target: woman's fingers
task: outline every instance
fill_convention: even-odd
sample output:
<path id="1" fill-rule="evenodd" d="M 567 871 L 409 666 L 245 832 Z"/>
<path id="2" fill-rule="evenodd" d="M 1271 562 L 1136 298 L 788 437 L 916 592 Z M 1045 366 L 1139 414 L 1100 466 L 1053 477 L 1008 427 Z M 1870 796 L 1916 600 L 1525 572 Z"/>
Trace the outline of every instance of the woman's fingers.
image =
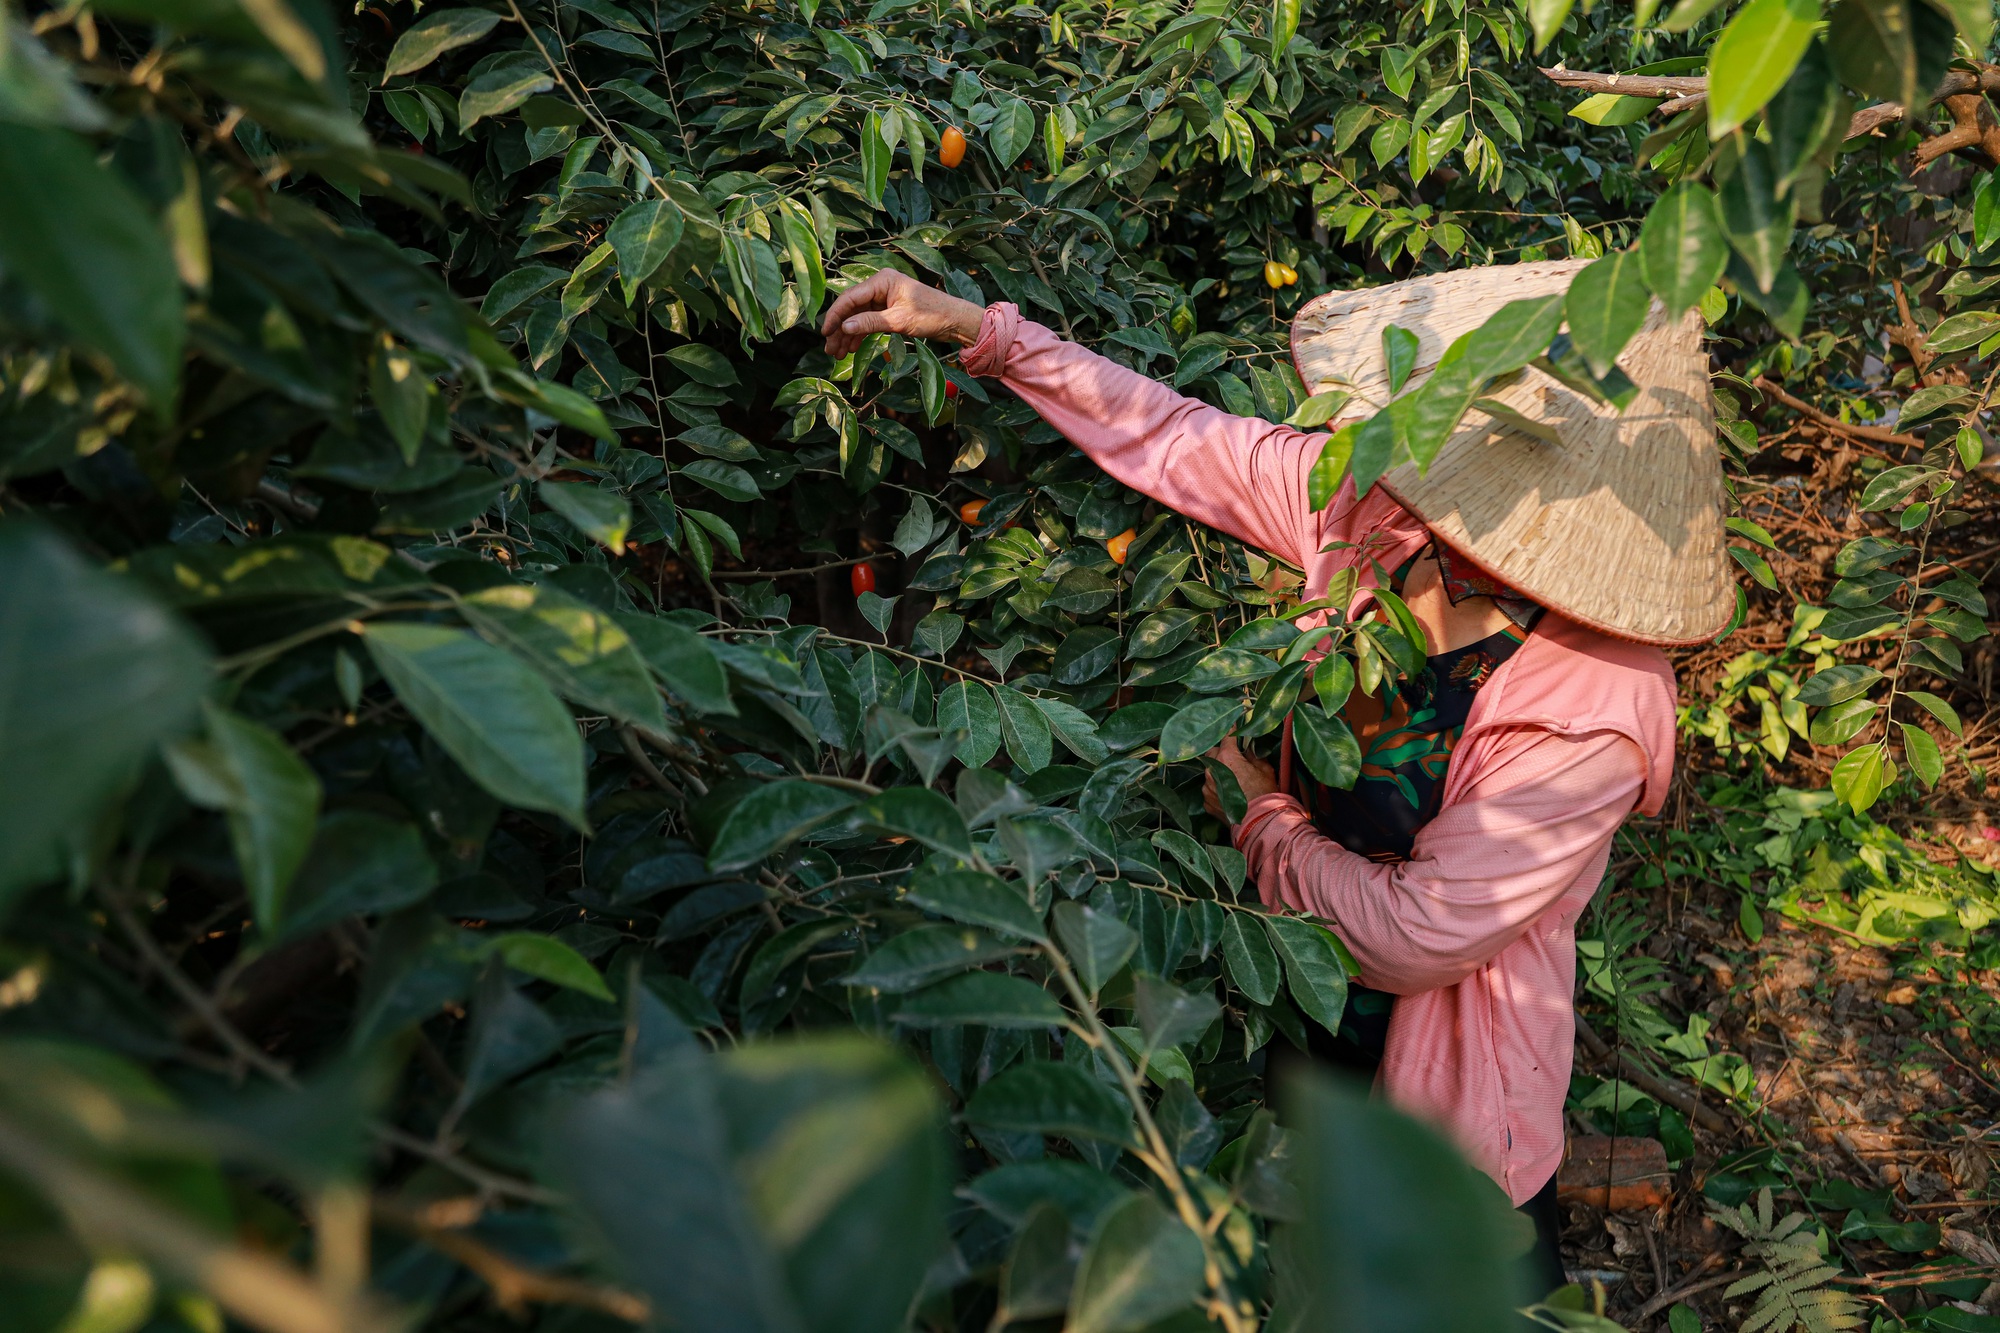
<path id="1" fill-rule="evenodd" d="M 892 270 L 883 270 L 840 295 L 829 308 L 822 322 L 822 335 L 831 337 L 849 317 L 865 309 L 880 308 L 886 304 L 893 287 L 894 278 L 901 276 Z"/>

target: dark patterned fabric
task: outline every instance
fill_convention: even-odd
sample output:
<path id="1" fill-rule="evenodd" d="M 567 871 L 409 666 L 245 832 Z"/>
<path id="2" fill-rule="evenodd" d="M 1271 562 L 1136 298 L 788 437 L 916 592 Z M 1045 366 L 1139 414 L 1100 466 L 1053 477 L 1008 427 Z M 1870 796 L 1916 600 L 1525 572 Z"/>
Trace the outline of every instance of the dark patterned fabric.
<path id="1" fill-rule="evenodd" d="M 1350 851 L 1381 863 L 1408 859 L 1418 831 L 1438 813 L 1451 755 L 1462 735 L 1476 692 L 1525 640 L 1540 609 L 1508 595 L 1509 590 L 1462 565 L 1452 566 L 1441 544 L 1434 544 L 1453 604 L 1473 595 L 1490 596 L 1516 623 L 1472 644 L 1428 657 L 1425 671 L 1408 681 L 1385 680 L 1375 697 L 1354 691 L 1342 712 L 1359 743 L 1363 762 L 1360 776 L 1352 790 L 1331 789 L 1304 777 L 1305 799 L 1318 830 Z M 1394 995 L 1353 984 L 1338 1035 L 1330 1041 L 1315 1032 L 1314 1055 L 1357 1073 L 1371 1075 L 1384 1050 Z M 1390 588 L 1400 595 L 1414 560 L 1391 576 Z M 1508 603 L 1524 606 L 1526 615 L 1516 616 Z M 1293 772 L 1306 775 L 1303 763 L 1294 760 Z"/>

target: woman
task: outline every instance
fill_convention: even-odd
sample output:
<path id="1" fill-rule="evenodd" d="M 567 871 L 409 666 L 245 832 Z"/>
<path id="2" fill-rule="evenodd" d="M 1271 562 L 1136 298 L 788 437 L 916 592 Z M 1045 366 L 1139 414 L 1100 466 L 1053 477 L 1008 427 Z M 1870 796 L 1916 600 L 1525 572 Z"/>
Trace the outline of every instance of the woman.
<path id="1" fill-rule="evenodd" d="M 1671 782 L 1675 678 L 1657 644 L 1704 641 L 1722 629 L 1736 597 L 1723 555 L 1720 481 L 1697 318 L 1667 319 L 1657 307 L 1620 362 L 1639 387 L 1622 414 L 1534 370 L 1493 391 L 1510 411 L 1470 414 L 1423 475 L 1404 466 L 1358 499 L 1351 480 L 1322 512 L 1311 509 L 1306 483 L 1326 437 L 1225 413 L 1058 338 L 1005 302 L 983 309 L 886 269 L 839 297 L 822 324 L 829 354 L 843 356 L 877 331 L 956 341 L 968 373 L 998 378 L 1120 482 L 1305 570 L 1309 600 L 1349 569 L 1359 580 L 1350 615 L 1360 614 L 1386 576 L 1424 629 L 1429 670 L 1370 696 L 1355 691 L 1343 712 L 1364 747 L 1364 777 L 1347 793 L 1291 780 L 1227 742 L 1216 752 L 1248 797 L 1248 813 L 1232 832 L 1266 903 L 1330 920 L 1361 966 L 1347 1021 L 1325 1055 L 1375 1074 L 1385 1097 L 1441 1126 L 1536 1224 L 1542 1281 L 1561 1285 L 1554 1193 L 1574 1035 L 1574 923 L 1602 880 L 1614 832 L 1630 812 L 1657 813 Z M 1352 385 L 1361 398 L 1387 399 L 1381 332 L 1390 323 L 1417 333 L 1416 385 L 1457 333 L 1478 326 L 1503 300 L 1560 294 L 1578 263 L 1474 270 L 1315 300 L 1294 320 L 1293 353 L 1306 386 Z"/>

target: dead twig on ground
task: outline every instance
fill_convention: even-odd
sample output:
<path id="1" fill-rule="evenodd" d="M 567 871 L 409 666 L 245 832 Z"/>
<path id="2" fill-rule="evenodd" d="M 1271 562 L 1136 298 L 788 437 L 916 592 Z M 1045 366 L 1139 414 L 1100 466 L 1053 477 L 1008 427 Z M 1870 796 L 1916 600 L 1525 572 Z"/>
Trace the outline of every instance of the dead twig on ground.
<path id="1" fill-rule="evenodd" d="M 1580 1014 L 1576 1014 L 1577 1035 L 1595 1060 L 1613 1059 L 1627 1079 L 1639 1089 L 1679 1110 L 1704 1128 L 1719 1134 L 1729 1134 L 1732 1128 L 1728 1119 L 1712 1107 L 1705 1104 L 1693 1090 L 1647 1070 L 1623 1051 L 1614 1052 Z"/>

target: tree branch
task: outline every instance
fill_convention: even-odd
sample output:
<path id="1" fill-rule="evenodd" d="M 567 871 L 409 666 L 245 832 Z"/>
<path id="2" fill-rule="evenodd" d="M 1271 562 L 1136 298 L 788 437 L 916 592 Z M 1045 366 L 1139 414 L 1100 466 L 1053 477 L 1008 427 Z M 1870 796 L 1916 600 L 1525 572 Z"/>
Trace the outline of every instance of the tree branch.
<path id="1" fill-rule="evenodd" d="M 1765 377 L 1759 376 L 1754 382 L 1759 391 L 1822 426 L 1837 433 L 1872 442 L 1907 447 L 1921 447 L 1922 441 L 1916 436 L 1900 433 L 1881 427 L 1849 424 L 1792 395 Z"/>
<path id="2" fill-rule="evenodd" d="M 2000 166 L 2000 126 L 1986 102 L 1986 95 L 2000 92 L 2000 67 L 1982 62 L 1977 70 L 1950 70 L 1932 97 L 1933 103 L 1942 102 L 1952 114 L 1955 128 L 1923 142 L 1916 151 L 1917 166 L 1927 165 L 1945 153 L 1959 152 L 1972 157 L 1982 157 L 1989 165 Z M 1706 99 L 1707 76 L 1660 76 L 1572 71 L 1558 67 L 1540 69 L 1544 77 L 1573 91 L 1668 99 L 1655 110 L 1667 116 L 1691 109 Z M 1868 135 L 1908 114 L 1901 104 L 1885 102 L 1863 108 L 1852 115 L 1845 137 L 1851 139 Z"/>

